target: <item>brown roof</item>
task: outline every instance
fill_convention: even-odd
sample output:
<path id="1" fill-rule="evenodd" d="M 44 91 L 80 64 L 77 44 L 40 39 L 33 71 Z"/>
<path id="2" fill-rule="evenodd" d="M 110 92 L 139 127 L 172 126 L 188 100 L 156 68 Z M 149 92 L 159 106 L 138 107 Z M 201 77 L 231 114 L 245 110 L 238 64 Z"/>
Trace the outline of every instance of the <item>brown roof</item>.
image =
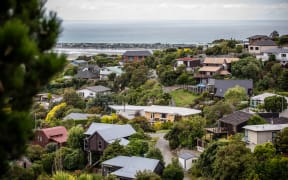
<path id="1" fill-rule="evenodd" d="M 216 72 L 220 70 L 222 68 L 219 66 L 204 66 L 200 68 L 199 71 L 200 72 Z"/>
<path id="2" fill-rule="evenodd" d="M 175 59 L 178 61 L 196 61 L 201 59 L 194 58 L 184 57 L 186 58 L 181 58 Z"/>
<path id="3" fill-rule="evenodd" d="M 226 70 L 221 70 L 219 74 L 222 75 L 230 75 L 231 73 Z"/>
<path id="4" fill-rule="evenodd" d="M 235 61 L 239 61 L 239 58 L 231 58 L 223 57 L 219 58 L 221 57 L 214 58 L 208 57 L 210 58 L 205 58 L 203 63 L 206 64 L 221 64 L 221 65 L 225 63 L 230 63 Z"/>
<path id="5" fill-rule="evenodd" d="M 252 114 L 246 113 L 242 111 L 235 111 L 237 112 L 233 112 L 233 113 L 226 116 L 218 120 L 221 122 L 225 122 L 223 123 L 234 125 L 238 125 L 248 121 L 248 119 L 252 116 L 254 115 Z"/>

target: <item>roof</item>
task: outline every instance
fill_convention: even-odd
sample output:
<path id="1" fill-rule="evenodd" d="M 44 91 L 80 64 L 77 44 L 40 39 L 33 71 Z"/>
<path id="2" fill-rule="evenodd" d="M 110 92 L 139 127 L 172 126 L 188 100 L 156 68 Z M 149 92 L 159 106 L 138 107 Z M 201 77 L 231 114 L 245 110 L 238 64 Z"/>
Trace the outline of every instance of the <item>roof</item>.
<path id="1" fill-rule="evenodd" d="M 185 159 L 186 160 L 194 158 L 195 158 L 197 157 L 193 154 L 187 153 L 183 153 L 179 155 L 179 158 Z"/>
<path id="2" fill-rule="evenodd" d="M 113 174 L 120 177 L 135 178 L 135 176 L 138 170 L 139 171 L 149 170 L 153 172 L 154 172 L 156 168 L 160 161 L 155 159 L 140 157 L 134 156 L 130 157 L 126 156 L 118 156 L 116 157 L 102 162 L 102 165 L 107 165 L 112 166 L 121 167 L 121 168 L 111 173 L 112 174 Z"/>
<path id="3" fill-rule="evenodd" d="M 276 53 L 274 54 L 281 53 L 288 53 L 288 48 L 271 48 L 273 49 L 264 50 L 263 53 Z"/>
<path id="4" fill-rule="evenodd" d="M 239 61 L 239 58 L 235 58 L 223 57 L 216 57 L 210 58 L 212 57 L 209 57 L 205 58 L 203 63 L 206 64 L 222 64 L 220 65 L 227 63 L 236 62 L 234 61 Z"/>
<path id="5" fill-rule="evenodd" d="M 269 93 L 265 93 L 255 96 L 251 97 L 252 100 L 255 100 L 264 101 L 265 98 L 273 96 L 277 96 L 277 94 Z"/>
<path id="6" fill-rule="evenodd" d="M 199 110 L 187 108 L 181 107 L 177 107 L 165 106 L 151 105 L 153 106 L 149 106 L 144 109 L 145 112 L 153 112 L 164 113 L 178 115 L 183 116 L 187 116 L 201 113 L 201 111 Z"/>
<path id="7" fill-rule="evenodd" d="M 220 119 L 219 120 L 220 122 L 224 122 L 224 123 L 233 125 L 235 126 L 243 123 L 248 121 L 248 119 L 252 116 L 254 115 L 252 114 L 251 114 L 241 111 L 237 111 L 233 112 L 233 113 L 223 117 Z"/>
<path id="8" fill-rule="evenodd" d="M 287 127 L 288 127 L 288 124 L 264 124 L 260 125 L 249 125 L 242 127 L 245 129 L 258 132 L 269 131 L 279 131 Z"/>
<path id="9" fill-rule="evenodd" d="M 232 88 L 236 86 L 237 85 L 241 86 L 241 87 L 245 88 L 246 92 L 248 92 L 248 89 L 253 89 L 253 80 L 218 80 L 214 79 L 216 80 L 209 81 L 209 83 L 214 81 L 214 84 L 213 84 L 216 89 L 215 96 L 220 97 L 224 97 L 225 92 L 230 88 Z"/>
<path id="10" fill-rule="evenodd" d="M 221 70 L 219 74 L 222 75 L 231 75 L 231 73 L 229 71 L 225 70 Z"/>
<path id="11" fill-rule="evenodd" d="M 68 137 L 68 134 L 66 128 L 63 126 L 56 126 L 56 127 L 40 129 L 39 131 L 42 131 L 45 135 L 47 137 L 50 139 L 60 143 L 66 142 Z"/>
<path id="12" fill-rule="evenodd" d="M 256 35 L 246 38 L 249 39 L 254 39 L 265 38 L 269 39 L 270 38 L 266 35 Z"/>
<path id="13" fill-rule="evenodd" d="M 202 67 L 197 71 L 202 72 L 216 72 L 220 70 L 222 68 L 219 66 L 204 66 Z"/>
<path id="14" fill-rule="evenodd" d="M 96 114 L 92 114 L 80 113 L 71 113 L 69 114 L 63 118 L 63 120 L 67 120 L 71 119 L 76 120 L 83 120 L 88 119 L 88 117 L 96 116 Z"/>
<path id="15" fill-rule="evenodd" d="M 150 56 L 153 54 L 149 51 L 147 50 L 143 50 L 141 51 L 125 51 L 127 52 L 123 53 L 123 56 Z"/>
<path id="16" fill-rule="evenodd" d="M 147 107 L 150 107 L 148 106 L 143 106 L 127 105 L 109 105 L 110 108 L 116 111 L 124 111 L 124 109 L 127 110 L 139 111 L 143 110 Z"/>
<path id="17" fill-rule="evenodd" d="M 268 122 L 272 124 L 288 124 L 288 118 L 282 117 L 278 117 L 274 118 L 265 118 L 267 121 Z"/>
<path id="18" fill-rule="evenodd" d="M 100 92 L 110 91 L 112 89 L 99 85 L 97 86 L 93 86 L 87 87 L 85 88 L 89 90 L 97 93 Z"/>
<path id="19" fill-rule="evenodd" d="M 90 67 L 86 67 L 82 68 L 78 70 L 76 75 L 74 76 L 77 78 L 90 79 L 94 79 L 98 77 L 99 71 L 94 71 L 96 70 L 90 71 L 92 70 L 88 68 Z"/>
<path id="20" fill-rule="evenodd" d="M 197 58 L 193 58 L 185 57 L 186 58 L 181 58 L 175 59 L 178 61 L 197 61 L 201 60 Z"/>
<path id="21" fill-rule="evenodd" d="M 275 42 L 269 39 L 265 40 L 260 40 L 253 43 L 252 45 L 257 46 L 277 46 Z"/>
<path id="22" fill-rule="evenodd" d="M 130 136 L 136 132 L 130 124 L 122 125 L 111 124 L 97 123 L 92 123 L 84 134 L 88 135 L 92 135 L 96 132 L 107 142 L 114 140 L 119 139 Z"/>
<path id="23" fill-rule="evenodd" d="M 115 73 L 117 75 L 121 75 L 123 72 L 122 68 L 120 67 L 122 66 L 113 66 L 109 67 L 105 67 L 100 70 L 100 74 L 103 75 L 108 75 L 112 73 Z"/>

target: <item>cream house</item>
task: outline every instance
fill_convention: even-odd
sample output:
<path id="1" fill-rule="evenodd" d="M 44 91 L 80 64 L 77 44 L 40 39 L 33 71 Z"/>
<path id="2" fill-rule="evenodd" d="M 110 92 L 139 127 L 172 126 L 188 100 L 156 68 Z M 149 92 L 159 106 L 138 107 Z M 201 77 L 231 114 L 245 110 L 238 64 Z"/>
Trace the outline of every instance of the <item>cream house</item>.
<path id="1" fill-rule="evenodd" d="M 277 48 L 277 46 L 275 42 L 269 39 L 265 40 L 262 40 L 256 41 L 249 45 L 248 48 L 249 53 L 254 54 L 260 54 L 270 49 Z"/>
<path id="2" fill-rule="evenodd" d="M 256 145 L 261 144 L 268 142 L 272 142 L 273 143 L 278 132 L 287 127 L 288 127 L 288 124 L 263 124 L 261 125 L 248 125 L 243 127 L 245 130 L 245 135 L 244 140 L 246 143 L 248 148 L 250 148 L 253 152 Z"/>

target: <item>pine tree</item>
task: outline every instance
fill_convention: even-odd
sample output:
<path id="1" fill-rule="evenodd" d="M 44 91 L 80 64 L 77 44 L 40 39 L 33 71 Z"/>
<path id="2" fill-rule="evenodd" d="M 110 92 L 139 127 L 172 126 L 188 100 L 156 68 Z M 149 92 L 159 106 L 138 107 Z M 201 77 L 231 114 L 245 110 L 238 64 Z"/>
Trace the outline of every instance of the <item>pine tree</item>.
<path id="1" fill-rule="evenodd" d="M 44 8 L 45 1 L 41 0 L 2 0 L 0 8 L 0 133 L 0 155 L 0 175 L 7 171 L 9 161 L 18 158 L 25 151 L 25 145 L 32 133 L 32 128 L 33 120 L 29 113 L 32 103 L 32 98 L 44 85 L 48 83 L 52 76 L 63 68 L 65 61 L 64 56 L 59 56 L 49 51 L 55 44 L 60 31 L 60 22 L 55 13 L 50 12 L 48 15 Z"/>

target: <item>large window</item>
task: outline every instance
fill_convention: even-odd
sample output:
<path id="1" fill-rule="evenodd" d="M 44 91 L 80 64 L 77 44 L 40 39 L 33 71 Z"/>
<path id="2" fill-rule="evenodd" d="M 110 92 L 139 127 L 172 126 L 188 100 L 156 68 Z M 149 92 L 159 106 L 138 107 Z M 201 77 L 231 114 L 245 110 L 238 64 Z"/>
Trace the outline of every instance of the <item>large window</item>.
<path id="1" fill-rule="evenodd" d="M 259 50 L 259 47 L 255 47 L 255 50 Z"/>
<path id="2" fill-rule="evenodd" d="M 166 119 L 167 118 L 167 114 L 162 113 L 161 116 L 161 118 Z"/>
<path id="3" fill-rule="evenodd" d="M 286 54 L 281 54 L 281 57 L 286 57 Z"/>

